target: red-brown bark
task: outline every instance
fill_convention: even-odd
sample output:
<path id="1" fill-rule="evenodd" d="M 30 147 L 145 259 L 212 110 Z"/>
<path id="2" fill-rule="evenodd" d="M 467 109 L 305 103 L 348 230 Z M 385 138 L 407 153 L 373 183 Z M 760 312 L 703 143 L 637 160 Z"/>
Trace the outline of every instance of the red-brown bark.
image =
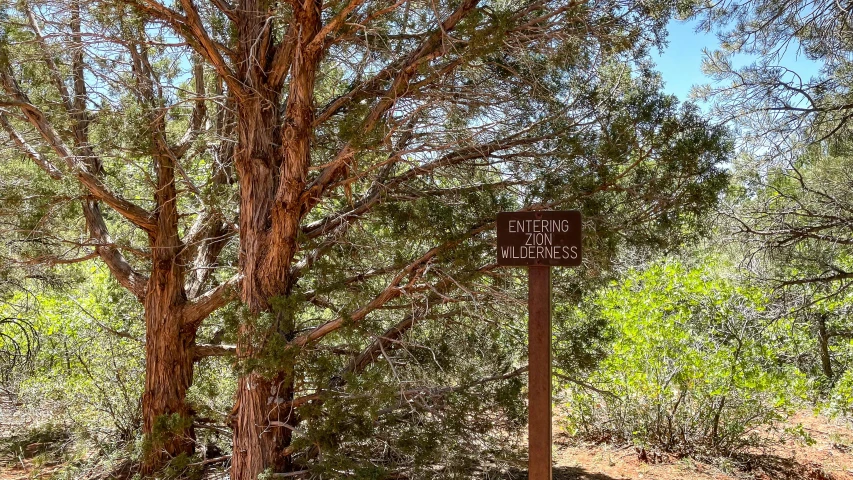
<path id="1" fill-rule="evenodd" d="M 241 277 L 202 293 L 225 243 L 231 234 L 222 219 L 198 214 L 198 228 L 189 249 L 179 236 L 178 189 L 176 185 L 178 162 L 200 131 L 206 114 L 203 67 L 198 62 L 193 70 L 198 97 L 195 103 L 189 129 L 178 144 L 172 146 L 167 139 L 162 93 L 148 59 L 145 38 L 130 38 L 122 44 L 132 60 L 132 79 L 128 89 L 146 115 L 149 146 L 137 153 L 154 167 L 153 210 L 149 211 L 130 201 L 106 184 L 102 159 L 91 142 L 88 129 L 92 115 L 87 109 L 86 58 L 80 2 L 74 1 L 68 6 L 70 34 L 50 32 L 70 50 L 70 81 L 54 59 L 51 42 L 42 32 L 36 15 L 27 8 L 27 17 L 59 103 L 71 121 L 69 129 L 53 126 L 50 105 L 39 105 L 28 97 L 28 85 L 18 82 L 7 47 L 0 48 L 0 88 L 29 125 L 66 168 L 62 169 L 18 131 L 12 115 L 0 115 L 0 124 L 21 151 L 54 180 L 73 177 L 87 193 L 82 200 L 82 212 L 89 236 L 84 248 L 93 248 L 94 252 L 74 260 L 48 259 L 55 263 L 70 263 L 99 256 L 116 280 L 143 303 L 146 331 L 145 354 L 146 372 L 142 402 L 143 430 L 150 443 L 141 470 L 146 476 L 160 469 L 167 460 L 182 453 L 191 453 L 194 447 L 191 412 L 185 397 L 192 382 L 194 361 L 208 352 L 194 348 L 196 332 L 204 318 L 231 299 Z M 111 236 L 102 209 L 105 204 L 147 235 L 150 258 L 147 275 L 130 263 Z M 158 431 L 166 419 L 175 415 L 180 418 L 177 429 Z M 193 300 L 188 301 L 185 285 L 191 285 Z M 196 269 L 190 279 L 188 268 Z"/>
<path id="2" fill-rule="evenodd" d="M 294 25 L 299 25 L 300 35 L 273 48 L 266 16 L 269 7 L 263 1 L 245 0 L 239 6 L 238 25 L 239 37 L 238 54 L 243 61 L 237 74 L 243 84 L 251 87 L 251 94 L 237 102 L 238 140 L 235 160 L 240 181 L 241 202 L 240 219 L 240 266 L 245 279 L 241 294 L 244 303 L 253 315 L 268 310 L 273 297 L 287 295 L 290 266 L 297 247 L 296 238 L 300 227 L 301 213 L 300 196 L 304 188 L 310 160 L 310 141 L 312 133 L 314 84 L 320 51 L 308 51 L 307 45 L 319 29 L 321 3 L 312 1 L 294 5 Z M 273 408 L 292 398 L 292 380 L 281 373 L 272 379 L 250 372 L 239 378 L 235 410 L 234 443 L 231 478 L 236 479 L 253 479 L 264 470 L 283 471 L 288 468 L 291 430 L 281 425 L 292 424 L 291 411 Z M 252 341 L 256 326 L 250 321 L 241 325 L 237 351 L 238 359 L 248 359 L 259 353 Z M 290 70 L 290 84 L 283 118 L 276 114 L 281 101 L 283 72 Z"/>
<path id="3" fill-rule="evenodd" d="M 171 303 L 173 292 L 168 284 L 160 283 L 164 276 L 152 275 L 151 285 L 156 293 L 149 293 L 145 300 L 146 340 L 146 374 L 142 405 L 143 415 L 143 433 L 147 435 L 149 440 L 143 460 L 142 471 L 144 475 L 154 473 L 169 459 L 182 453 L 192 453 L 194 449 L 194 435 L 192 427 L 191 410 L 186 401 L 187 392 L 192 382 L 194 361 L 193 340 L 194 335 L 190 332 L 183 332 L 181 326 L 181 308 Z M 181 418 L 173 418 L 181 427 L 164 430 L 167 418 L 176 414 Z"/>
<path id="4" fill-rule="evenodd" d="M 163 464 L 165 460 L 182 453 L 191 453 L 194 448 L 194 437 L 186 395 L 192 381 L 193 372 L 195 328 L 184 328 L 184 307 L 187 301 L 184 285 L 185 274 L 180 257 L 182 246 L 178 233 L 177 192 L 175 182 L 175 166 L 163 133 L 162 116 L 152 116 L 152 127 L 155 131 L 155 160 L 157 179 L 156 201 L 157 235 L 152 240 L 152 268 L 147 287 L 144 302 L 146 325 L 146 376 L 143 397 L 143 431 L 152 442 L 143 465 L 143 474 L 151 473 Z M 177 428 L 162 432 L 158 431 L 158 419 L 176 414 L 184 419 Z"/>
<path id="5" fill-rule="evenodd" d="M 284 32 L 276 27 L 275 11 L 283 6 L 268 0 L 241 0 L 230 4 L 219 2 L 214 5 L 232 21 L 236 40 L 226 55 L 205 30 L 199 8 L 190 0 L 181 0 L 182 11 L 173 10 L 153 0 L 140 0 L 137 4 L 144 11 L 173 26 L 217 72 L 228 86 L 236 114 L 234 160 L 240 183 L 239 258 L 243 279 L 240 296 L 252 316 L 267 315 L 273 324 L 270 330 L 290 341 L 286 348 L 299 348 L 339 329 L 343 318 L 333 319 L 308 333 L 299 335 L 284 328 L 283 313 L 270 311 L 274 297 L 287 296 L 300 270 L 293 265 L 304 218 L 350 170 L 357 148 L 346 142 L 331 161 L 308 183 L 312 143 L 316 126 L 314 96 L 319 63 L 336 35 L 347 28 L 345 22 L 359 10 L 363 0 L 344 1 L 324 25 L 322 0 L 287 1 L 289 18 Z M 263 471 L 283 472 L 289 470 L 291 430 L 297 423 L 292 407 L 292 365 L 275 365 L 265 371 L 279 371 L 268 378 L 252 371 L 240 376 L 234 414 L 234 447 L 231 477 L 236 480 L 253 480 Z M 361 95 L 378 96 L 358 130 L 365 135 L 382 126 L 384 117 L 398 99 L 412 93 L 411 83 L 423 66 L 447 53 L 450 44 L 447 36 L 475 7 L 478 0 L 464 0 L 414 48 L 325 109 L 320 118 L 323 122 Z M 377 297 L 347 317 L 358 320 L 400 295 L 404 284 L 419 279 L 421 265 L 432 257 L 432 251 L 397 274 Z M 250 318 L 238 327 L 237 357 L 242 361 L 263 359 L 268 325 L 258 325 Z M 368 208 L 377 202 L 378 190 L 362 203 Z M 391 11 L 402 5 L 398 2 L 383 12 Z"/>

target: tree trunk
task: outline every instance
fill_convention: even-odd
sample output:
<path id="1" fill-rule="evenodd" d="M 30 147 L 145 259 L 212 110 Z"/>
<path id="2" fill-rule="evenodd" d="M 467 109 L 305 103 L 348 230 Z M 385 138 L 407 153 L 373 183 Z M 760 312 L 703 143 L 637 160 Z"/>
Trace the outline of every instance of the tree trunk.
<path id="1" fill-rule="evenodd" d="M 292 387 L 282 384 L 282 377 L 271 380 L 254 373 L 247 373 L 239 378 L 236 398 L 231 479 L 237 480 L 253 480 L 267 468 L 280 473 L 288 468 L 288 459 L 284 452 L 290 444 L 291 431 L 281 425 L 270 425 L 270 419 L 288 423 L 289 412 L 273 412 L 275 405 L 292 396 Z M 243 301 L 253 316 L 269 309 L 272 294 L 260 287 L 264 277 L 263 263 L 268 249 L 266 227 L 277 176 L 269 168 L 262 152 L 256 150 L 256 155 L 238 161 L 238 171 L 241 178 L 241 213 L 240 217 L 241 239 L 241 263 L 245 276 L 242 294 Z M 242 361 L 257 356 L 260 352 L 255 343 L 258 332 L 252 318 L 240 325 L 237 347 L 238 359 Z M 276 333 L 286 333 L 273 328 Z M 263 146 L 275 144 L 263 142 Z"/>
<path id="2" fill-rule="evenodd" d="M 831 359 L 829 349 L 829 337 L 826 325 L 826 316 L 822 314 L 818 314 L 816 317 L 816 326 L 818 337 L 818 345 L 822 371 L 827 378 L 831 381 L 833 378 L 833 372 L 831 364 Z"/>
<path id="3" fill-rule="evenodd" d="M 145 300 L 146 340 L 146 374 L 142 405 L 143 415 L 143 430 L 147 440 L 146 450 L 143 458 L 142 475 L 150 475 L 160 469 L 169 459 L 182 453 L 191 454 L 194 450 L 194 434 L 190 409 L 186 402 L 186 395 L 193 379 L 193 342 L 181 331 L 182 316 L 163 292 L 149 293 Z"/>
<path id="4" fill-rule="evenodd" d="M 275 283 L 265 271 L 264 264 L 269 251 L 269 218 L 278 178 L 278 169 L 272 164 L 279 153 L 275 150 L 277 127 L 268 124 L 259 102 L 255 105 L 244 105 L 243 114 L 255 117 L 240 123 L 240 141 L 238 148 L 237 166 L 241 189 L 240 240 L 240 264 L 245 277 L 240 297 L 253 316 L 270 309 L 270 298 L 277 293 L 263 286 Z M 289 386 L 282 387 L 282 377 L 271 381 L 253 372 L 239 377 L 235 413 L 231 479 L 236 480 L 253 480 L 267 468 L 280 473 L 290 467 L 285 451 L 290 444 L 291 431 L 280 425 L 269 425 L 270 420 L 288 421 L 289 412 L 273 412 L 276 398 L 287 398 L 292 390 Z M 260 353 L 255 342 L 258 332 L 252 318 L 240 324 L 237 346 L 238 359 L 242 361 L 256 356 Z M 284 278 L 279 278 L 279 284 L 284 286 Z"/>
<path id="5" fill-rule="evenodd" d="M 238 103 L 238 143 L 235 161 L 240 179 L 241 204 L 240 209 L 240 264 L 244 277 L 241 298 L 253 316 L 269 309 L 270 292 L 262 288 L 264 259 L 268 253 L 270 213 L 278 180 L 278 127 L 275 112 L 280 99 L 278 91 L 267 89 L 268 98 L 257 97 Z M 269 426 L 271 408 L 274 404 L 270 399 L 273 387 L 272 382 L 255 373 L 240 375 L 236 397 L 231 476 L 232 480 L 254 480 L 267 468 L 280 472 L 287 466 L 279 453 L 290 444 L 290 431 L 279 426 Z M 258 355 L 254 339 L 256 332 L 254 321 L 251 317 L 240 325 L 237 346 L 238 360 L 244 361 Z"/>
<path id="6" fill-rule="evenodd" d="M 240 377 L 238 385 L 237 402 L 239 407 L 234 428 L 234 443 L 231 479 L 256 479 L 259 474 L 268 469 L 274 472 L 286 472 L 291 468 L 289 448 L 293 432 L 283 425 L 295 425 L 292 408 L 276 408 L 277 405 L 291 401 L 293 396 L 292 382 L 281 377 L 271 381 L 257 374 L 252 373 Z"/>
<path id="7" fill-rule="evenodd" d="M 142 473 L 147 475 L 161 468 L 168 459 L 183 453 L 192 453 L 194 449 L 194 434 L 190 409 L 186 402 L 186 393 L 192 382 L 194 360 L 193 355 L 196 327 L 185 323 L 184 310 L 186 303 L 184 260 L 180 257 L 183 247 L 178 231 L 177 192 L 175 182 L 175 166 L 163 133 L 164 129 L 160 127 L 155 134 L 154 162 L 157 176 L 156 208 L 157 234 L 151 238 L 152 270 L 148 281 L 144 303 L 146 322 L 146 376 L 143 397 L 143 431 L 148 441 L 148 449 L 144 458 Z M 153 125 L 157 123 L 161 117 L 154 117 Z"/>
<path id="8" fill-rule="evenodd" d="M 293 3 L 294 18 L 280 46 L 274 48 L 268 23 L 269 0 L 240 0 L 238 8 L 237 32 L 238 78 L 250 89 L 236 102 L 238 140 L 235 152 L 235 162 L 240 180 L 240 268 L 244 276 L 241 298 L 253 316 L 270 310 L 272 298 L 289 294 L 289 270 L 295 252 L 302 212 L 301 199 L 310 162 L 310 144 L 314 118 L 313 101 L 314 85 L 319 59 L 319 49 L 308 52 L 307 44 L 320 29 L 321 0 Z M 293 397 L 293 377 L 287 365 L 277 365 L 278 374 L 269 379 L 251 371 L 239 378 L 235 414 L 231 479 L 236 480 L 255 480 L 262 471 L 284 472 L 290 469 L 290 445 L 292 433 L 286 426 L 296 426 L 291 407 L 283 408 Z M 282 312 L 271 312 L 277 323 L 260 332 L 251 317 L 240 326 L 237 353 L 239 361 L 262 356 L 266 335 L 292 336 L 282 317 Z M 291 72 L 285 112 L 281 111 L 284 71 Z"/>

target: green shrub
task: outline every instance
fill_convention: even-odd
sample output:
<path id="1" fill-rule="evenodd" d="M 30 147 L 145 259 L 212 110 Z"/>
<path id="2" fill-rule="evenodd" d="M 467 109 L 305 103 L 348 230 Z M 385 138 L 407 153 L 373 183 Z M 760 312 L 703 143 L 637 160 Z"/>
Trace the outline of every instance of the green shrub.
<path id="1" fill-rule="evenodd" d="M 853 370 L 845 370 L 835 383 L 829 395 L 828 402 L 828 411 L 833 414 L 838 414 L 850 417 L 853 412 Z"/>
<path id="2" fill-rule="evenodd" d="M 141 424 L 140 398 L 144 376 L 144 330 L 138 304 L 104 272 L 91 266 L 91 281 L 72 291 L 47 289 L 38 295 L 38 307 L 28 318 L 39 338 L 39 347 L 28 376 L 19 386 L 20 399 L 31 410 L 44 413 L 96 442 L 129 441 L 134 438 Z"/>
<path id="3" fill-rule="evenodd" d="M 574 383 L 568 384 L 567 426 L 571 432 L 590 438 L 628 442 L 665 450 L 686 453 L 705 452 L 730 453 L 762 441 L 759 429 L 785 417 L 792 405 L 790 399 L 803 382 L 794 368 L 776 360 L 776 349 L 780 344 L 786 322 L 765 320 L 763 312 L 766 301 L 760 291 L 739 286 L 711 272 L 711 267 L 688 269 L 675 262 L 663 262 L 642 271 L 631 272 L 622 284 L 616 284 L 590 299 L 579 315 L 601 315 L 607 319 L 613 340 L 607 357 L 586 383 L 597 386 L 598 392 Z"/>

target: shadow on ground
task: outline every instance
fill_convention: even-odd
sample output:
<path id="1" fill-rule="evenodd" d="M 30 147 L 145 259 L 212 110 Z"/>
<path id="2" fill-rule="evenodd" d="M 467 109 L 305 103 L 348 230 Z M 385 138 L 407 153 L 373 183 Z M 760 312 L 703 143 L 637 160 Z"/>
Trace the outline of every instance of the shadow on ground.
<path id="1" fill-rule="evenodd" d="M 741 464 L 741 470 L 759 478 L 764 478 L 792 480 L 832 480 L 836 478 L 823 469 L 822 465 L 813 461 L 797 462 L 788 458 L 765 454 L 743 454 L 738 459 Z"/>
<path id="2" fill-rule="evenodd" d="M 553 480 L 624 480 L 621 478 L 613 477 L 605 474 L 589 472 L 579 467 L 570 467 L 562 466 L 560 467 L 555 467 L 553 471 Z"/>
<path id="3" fill-rule="evenodd" d="M 553 480 L 631 480 L 624 477 L 613 477 L 605 474 L 589 472 L 582 468 L 578 467 L 559 466 L 553 468 Z M 500 478 L 500 480 L 528 480 L 527 471 L 513 471 Z"/>

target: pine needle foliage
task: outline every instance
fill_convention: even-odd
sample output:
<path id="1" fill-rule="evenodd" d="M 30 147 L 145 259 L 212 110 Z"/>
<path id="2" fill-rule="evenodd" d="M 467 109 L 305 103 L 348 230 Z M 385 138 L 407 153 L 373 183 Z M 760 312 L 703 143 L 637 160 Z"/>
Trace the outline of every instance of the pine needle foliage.
<path id="1" fill-rule="evenodd" d="M 524 423 L 524 272 L 495 266 L 494 216 L 501 210 L 579 209 L 584 216 L 584 266 L 558 275 L 556 301 L 569 304 L 616 274 L 615 257 L 626 248 L 643 254 L 678 248 L 702 232 L 704 213 L 713 208 L 726 181 L 731 142 L 726 131 L 705 121 L 697 109 L 661 92 L 661 80 L 649 67 L 648 51 L 661 45 L 664 26 L 680 2 L 603 2 L 353 1 L 328 2 L 100 0 L 86 3 L 38 0 L 9 7 L 0 32 L 0 122 L 10 138 L 2 158 L 28 166 L 8 176 L 10 208 L 0 207 L 16 261 L 45 264 L 100 261 L 142 306 L 146 341 L 142 410 L 144 435 L 155 436 L 158 418 L 192 418 L 191 385 L 206 356 L 235 354 L 235 409 L 217 419 L 233 428 L 232 479 L 305 470 L 332 477 L 463 478 L 486 463 L 506 463 L 519 456 L 513 440 Z M 561 320 L 561 359 L 581 371 L 601 358 L 590 338 L 602 334 L 602 325 L 569 325 Z M 195 423 L 181 423 L 155 443 L 162 448 L 145 458 L 142 474 L 155 473 L 166 460 L 192 454 Z"/>

